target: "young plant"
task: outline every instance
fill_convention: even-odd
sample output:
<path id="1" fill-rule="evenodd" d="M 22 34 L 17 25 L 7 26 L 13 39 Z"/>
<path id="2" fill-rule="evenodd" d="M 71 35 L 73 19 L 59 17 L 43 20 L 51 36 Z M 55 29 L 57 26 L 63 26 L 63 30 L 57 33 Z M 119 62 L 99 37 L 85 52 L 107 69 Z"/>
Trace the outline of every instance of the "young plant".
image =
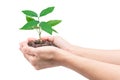
<path id="1" fill-rule="evenodd" d="M 54 20 L 44 21 L 40 21 L 40 18 L 47 15 L 52 12 L 53 12 L 53 11 L 55 7 L 49 7 L 45 9 L 44 9 L 39 13 L 41 14 L 37 14 L 36 12 L 29 10 L 23 10 L 22 12 L 26 15 L 26 19 L 27 23 L 22 27 L 21 26 L 20 30 L 32 30 L 36 29 L 37 33 L 38 31 L 40 41 L 42 41 L 41 38 L 41 32 L 42 30 L 50 34 L 51 36 L 53 32 L 57 33 L 58 32 L 54 29 L 54 25 L 55 26 L 61 22 L 61 20 Z"/>

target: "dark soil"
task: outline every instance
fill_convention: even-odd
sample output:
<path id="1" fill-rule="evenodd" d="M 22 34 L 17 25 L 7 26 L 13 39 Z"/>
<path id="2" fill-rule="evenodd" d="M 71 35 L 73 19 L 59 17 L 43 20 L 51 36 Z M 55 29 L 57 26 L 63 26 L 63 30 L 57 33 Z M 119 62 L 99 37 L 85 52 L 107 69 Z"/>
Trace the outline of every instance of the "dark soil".
<path id="1" fill-rule="evenodd" d="M 45 40 L 47 41 L 34 40 L 36 41 L 32 41 L 28 42 L 28 45 L 35 48 L 45 46 L 55 46 L 52 42 Z"/>

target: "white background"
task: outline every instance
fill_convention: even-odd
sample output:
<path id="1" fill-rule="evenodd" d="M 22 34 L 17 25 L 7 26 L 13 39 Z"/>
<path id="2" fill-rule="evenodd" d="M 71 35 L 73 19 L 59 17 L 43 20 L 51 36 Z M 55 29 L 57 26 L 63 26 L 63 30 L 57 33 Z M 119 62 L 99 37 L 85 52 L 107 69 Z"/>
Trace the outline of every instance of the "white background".
<path id="1" fill-rule="evenodd" d="M 63 67 L 59 67 L 42 70 L 37 71 L 28 63 L 19 50 L 19 42 L 25 40 L 29 37 L 37 37 L 37 33 L 34 31 L 20 31 L 19 28 L 22 27 L 25 23 L 25 17 L 22 13 L 21 11 L 24 10 L 28 9 L 33 10 L 39 13 L 41 10 L 47 7 L 51 6 L 55 6 L 55 8 L 54 12 L 50 14 L 43 18 L 41 19 L 43 20 L 56 19 L 61 19 L 62 23 L 55 27 L 59 34 L 53 34 L 55 35 L 59 35 L 63 37 L 65 39 L 73 44 L 79 45 L 79 46 L 83 47 L 101 49 L 120 49 L 120 1 L 118 0 L 1 0 L 0 3 L 0 80 L 88 80 L 79 74 L 73 71 Z M 49 34 L 43 33 L 43 35 L 47 35 Z"/>

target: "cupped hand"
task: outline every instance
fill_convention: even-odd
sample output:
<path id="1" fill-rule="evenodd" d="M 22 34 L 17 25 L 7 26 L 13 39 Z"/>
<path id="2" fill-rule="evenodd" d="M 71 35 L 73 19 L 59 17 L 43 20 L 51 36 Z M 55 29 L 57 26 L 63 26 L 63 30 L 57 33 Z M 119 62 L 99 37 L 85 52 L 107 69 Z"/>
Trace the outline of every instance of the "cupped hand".
<path id="1" fill-rule="evenodd" d="M 35 68 L 35 69 L 39 70 L 40 69 L 52 67 L 59 66 L 60 65 L 59 62 L 55 61 L 54 56 L 55 58 L 56 51 L 60 49 L 57 48 L 52 46 L 47 46 L 35 48 L 28 46 L 27 42 L 28 44 L 28 40 L 29 41 L 34 39 L 29 39 L 26 41 L 24 41 L 20 43 L 20 49 L 24 56 Z"/>

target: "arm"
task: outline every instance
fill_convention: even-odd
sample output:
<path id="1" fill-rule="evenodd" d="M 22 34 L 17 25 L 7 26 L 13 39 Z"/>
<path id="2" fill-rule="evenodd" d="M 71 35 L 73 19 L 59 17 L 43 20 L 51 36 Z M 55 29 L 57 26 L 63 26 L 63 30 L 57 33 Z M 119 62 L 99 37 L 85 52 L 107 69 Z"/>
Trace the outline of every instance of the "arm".
<path id="1" fill-rule="evenodd" d="M 120 65 L 120 50 L 104 50 L 96 49 L 84 48 L 76 46 L 74 46 L 67 51 L 69 51 L 76 54 L 81 56 L 84 57 L 97 60 L 100 61 L 106 62 L 114 64 Z"/>
<path id="2" fill-rule="evenodd" d="M 77 46 L 71 44 L 66 41 L 60 37 L 59 36 L 55 36 L 53 37 L 47 37 L 48 40 L 51 41 L 60 48 L 73 53 L 74 54 L 84 57 L 97 60 L 100 61 L 106 62 L 109 63 L 116 64 L 120 65 L 120 50 L 102 50 L 96 49 L 84 48 Z"/>
<path id="3" fill-rule="evenodd" d="M 97 61 L 95 60 L 89 59 L 82 57 L 74 55 L 68 52 L 64 51 L 58 51 L 56 57 L 55 58 L 58 62 L 62 63 L 63 66 L 70 68 L 83 75 L 88 78 L 92 80 L 120 80 L 120 66 L 106 63 Z M 59 52 L 59 55 L 58 53 Z"/>
<path id="4" fill-rule="evenodd" d="M 120 80 L 120 66 L 106 63 L 97 61 L 95 60 L 85 58 L 74 54 L 58 48 L 50 46 L 48 46 L 36 48 L 29 47 L 27 44 L 27 41 L 23 41 L 25 42 L 20 43 L 20 49 L 25 57 L 37 70 L 45 68 L 53 67 L 61 65 L 72 69 L 88 78 L 94 80 Z"/>

